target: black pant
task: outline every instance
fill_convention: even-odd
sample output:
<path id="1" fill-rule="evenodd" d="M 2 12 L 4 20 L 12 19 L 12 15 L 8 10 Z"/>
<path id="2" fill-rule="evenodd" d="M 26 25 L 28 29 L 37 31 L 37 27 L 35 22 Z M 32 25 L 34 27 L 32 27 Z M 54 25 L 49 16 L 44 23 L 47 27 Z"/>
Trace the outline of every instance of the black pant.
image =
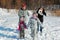
<path id="1" fill-rule="evenodd" d="M 42 34 L 42 31 L 43 27 L 40 27 L 40 31 Z"/>
<path id="2" fill-rule="evenodd" d="M 24 28 L 21 28 L 20 34 L 20 38 L 23 39 L 25 35 L 24 30 Z"/>
<path id="3" fill-rule="evenodd" d="M 43 15 L 39 15 L 38 13 L 38 17 L 41 23 L 43 24 Z M 43 28 L 43 27 L 41 25 L 40 30 L 41 33 Z"/>

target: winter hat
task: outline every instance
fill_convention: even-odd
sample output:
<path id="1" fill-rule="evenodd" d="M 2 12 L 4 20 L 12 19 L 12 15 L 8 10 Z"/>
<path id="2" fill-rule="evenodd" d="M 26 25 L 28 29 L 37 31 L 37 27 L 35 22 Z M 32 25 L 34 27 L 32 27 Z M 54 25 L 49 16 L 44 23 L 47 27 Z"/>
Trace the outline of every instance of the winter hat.
<path id="1" fill-rule="evenodd" d="M 23 2 L 22 7 L 26 7 L 26 3 L 24 3 Z"/>

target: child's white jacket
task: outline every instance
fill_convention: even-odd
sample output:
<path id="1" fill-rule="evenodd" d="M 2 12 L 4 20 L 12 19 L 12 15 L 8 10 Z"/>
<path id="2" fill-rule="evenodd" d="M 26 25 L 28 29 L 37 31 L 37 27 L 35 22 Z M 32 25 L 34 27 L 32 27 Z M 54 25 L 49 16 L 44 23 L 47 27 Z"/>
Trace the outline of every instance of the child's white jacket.
<path id="1" fill-rule="evenodd" d="M 35 29 L 39 30 L 39 27 L 42 26 L 41 23 L 38 18 L 36 19 L 32 17 L 31 17 L 28 23 L 28 27 L 29 27 L 34 30 Z"/>

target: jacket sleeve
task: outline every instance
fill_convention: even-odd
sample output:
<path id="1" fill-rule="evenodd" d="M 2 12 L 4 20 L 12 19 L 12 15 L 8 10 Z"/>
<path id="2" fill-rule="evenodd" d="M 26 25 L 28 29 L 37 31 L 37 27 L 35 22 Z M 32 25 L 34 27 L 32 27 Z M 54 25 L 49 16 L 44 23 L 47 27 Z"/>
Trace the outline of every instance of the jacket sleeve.
<path id="1" fill-rule="evenodd" d="M 27 29 L 27 26 L 24 22 L 24 28 Z"/>
<path id="2" fill-rule="evenodd" d="M 31 18 L 28 23 L 28 27 L 32 28 L 31 27 L 33 26 L 33 20 Z"/>
<path id="3" fill-rule="evenodd" d="M 38 18 L 37 19 L 38 25 L 41 26 L 42 26 L 42 24 Z"/>
<path id="4" fill-rule="evenodd" d="M 18 16 L 20 16 L 20 9 L 18 12 Z"/>
<path id="5" fill-rule="evenodd" d="M 46 16 L 46 12 L 42 12 L 44 13 L 42 14 Z"/>
<path id="6" fill-rule="evenodd" d="M 31 25 L 31 18 L 28 23 L 28 27 L 32 26 Z"/>
<path id="7" fill-rule="evenodd" d="M 27 10 L 27 15 L 30 16 L 28 11 Z"/>
<path id="8" fill-rule="evenodd" d="M 20 10 L 18 11 L 18 15 L 19 17 L 23 16 L 23 13 L 22 12 L 24 11 Z"/>

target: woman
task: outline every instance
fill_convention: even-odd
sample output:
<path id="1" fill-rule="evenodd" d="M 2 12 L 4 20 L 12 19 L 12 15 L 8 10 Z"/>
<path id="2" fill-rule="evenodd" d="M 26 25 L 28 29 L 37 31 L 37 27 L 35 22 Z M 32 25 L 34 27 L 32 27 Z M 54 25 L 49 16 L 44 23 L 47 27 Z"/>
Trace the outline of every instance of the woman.
<path id="1" fill-rule="evenodd" d="M 43 16 L 45 15 L 46 17 L 46 14 L 44 8 L 40 8 L 37 10 L 38 16 L 38 17 L 41 23 L 43 23 Z"/>
<path id="2" fill-rule="evenodd" d="M 37 13 L 38 13 L 38 17 L 41 23 L 43 24 L 43 20 L 44 22 L 43 18 L 44 14 L 46 17 L 46 14 L 44 8 L 38 8 Z M 42 34 L 42 31 L 43 27 L 40 27 L 40 31 Z"/>
<path id="3" fill-rule="evenodd" d="M 25 37 L 24 29 L 27 28 L 26 26 L 28 22 L 27 23 L 28 11 L 26 10 L 26 6 L 27 7 L 25 3 L 23 5 L 22 3 L 22 8 L 20 9 L 18 13 L 19 19 L 19 25 L 18 30 L 20 30 L 20 38 L 25 38 L 24 35 Z"/>
<path id="4" fill-rule="evenodd" d="M 25 18 L 24 17 L 24 22 L 25 22 L 27 26 L 28 22 L 27 19 L 29 16 L 29 14 L 27 10 L 26 11 L 27 5 L 25 4 L 26 3 L 22 4 L 22 8 L 20 9 L 18 13 L 19 19 L 22 17 L 20 16 L 24 16 Z M 21 20 L 19 20 L 19 21 L 20 21 Z"/>

